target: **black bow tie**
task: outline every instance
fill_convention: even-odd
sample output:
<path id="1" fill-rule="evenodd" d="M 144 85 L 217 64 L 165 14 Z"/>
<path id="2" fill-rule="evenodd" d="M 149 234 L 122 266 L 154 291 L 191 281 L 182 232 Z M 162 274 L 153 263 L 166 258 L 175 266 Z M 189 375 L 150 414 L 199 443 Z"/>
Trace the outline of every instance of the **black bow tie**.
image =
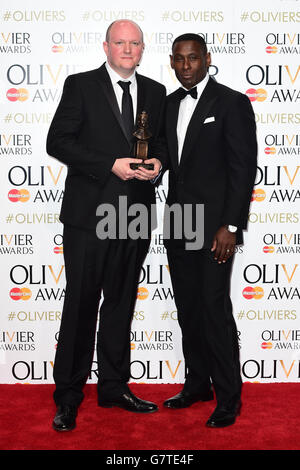
<path id="1" fill-rule="evenodd" d="M 179 95 L 181 100 L 185 98 L 188 95 L 190 95 L 192 98 L 197 99 L 197 87 L 195 87 L 189 90 L 186 90 L 182 88 L 179 89 L 180 94 Z"/>

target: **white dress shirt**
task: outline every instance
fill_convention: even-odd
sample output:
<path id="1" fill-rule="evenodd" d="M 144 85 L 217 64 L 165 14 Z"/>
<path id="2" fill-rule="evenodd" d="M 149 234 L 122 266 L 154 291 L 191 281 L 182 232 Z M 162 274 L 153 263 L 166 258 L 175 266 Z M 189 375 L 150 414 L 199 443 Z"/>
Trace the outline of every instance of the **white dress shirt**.
<path id="1" fill-rule="evenodd" d="M 187 130 L 190 120 L 196 107 L 204 89 L 209 79 L 209 74 L 207 73 L 204 79 L 196 85 L 197 91 L 197 99 L 195 99 L 189 95 L 188 95 L 181 101 L 179 109 L 177 125 L 178 152 L 178 161 L 180 162 L 182 151 Z"/>
<path id="2" fill-rule="evenodd" d="M 135 71 L 129 78 L 125 79 L 115 72 L 107 62 L 105 64 L 106 68 L 111 80 L 112 84 L 116 97 L 120 111 L 122 113 L 122 104 L 123 90 L 118 83 L 119 80 L 126 81 L 131 81 L 130 88 L 130 93 L 132 98 L 134 117 L 134 122 L 137 110 L 137 84 Z M 156 180 L 160 175 L 160 174 L 155 178 L 149 181 L 154 184 Z"/>
<path id="3" fill-rule="evenodd" d="M 117 81 L 130 81 L 131 83 L 129 88 L 132 99 L 133 106 L 134 120 L 136 115 L 137 105 L 137 84 L 135 72 L 130 76 L 126 79 L 120 76 L 117 72 L 113 70 L 111 66 L 106 61 L 105 65 L 108 73 L 110 77 L 119 107 L 121 113 L 122 111 L 122 103 L 123 91 Z"/>

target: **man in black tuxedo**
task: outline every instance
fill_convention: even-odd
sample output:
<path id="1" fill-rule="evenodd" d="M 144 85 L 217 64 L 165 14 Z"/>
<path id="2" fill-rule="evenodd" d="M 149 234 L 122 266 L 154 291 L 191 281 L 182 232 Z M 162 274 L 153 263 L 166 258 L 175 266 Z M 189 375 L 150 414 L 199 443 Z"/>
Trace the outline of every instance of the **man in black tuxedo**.
<path id="1" fill-rule="evenodd" d="M 130 327 L 136 296 L 140 270 L 149 246 L 150 230 L 147 238 L 134 239 L 122 236 L 114 238 L 114 229 L 106 237 L 95 231 L 100 219 L 96 215 L 97 207 L 107 203 L 114 208 L 118 217 L 120 197 L 126 198 L 128 208 L 138 202 L 148 208 L 155 203 L 155 189 L 152 181 L 158 174 L 166 156 L 164 143 L 160 136 L 160 130 L 163 119 L 166 92 L 164 86 L 135 72 L 142 56 L 144 47 L 142 30 L 134 22 L 126 20 L 115 21 L 108 29 L 106 39 L 103 46 L 108 60 L 99 69 L 67 77 L 61 100 L 50 127 L 47 142 L 47 153 L 69 166 L 60 218 L 64 225 L 64 249 L 66 280 L 65 299 L 54 367 L 54 378 L 56 385 L 54 396 L 57 410 L 53 423 L 54 430 L 67 431 L 75 427 L 78 408 L 83 398 L 83 388 L 90 373 L 94 350 L 97 317 L 101 294 L 103 293 L 97 337 L 98 381 L 98 405 L 104 407 L 118 406 L 130 411 L 146 413 L 156 411 L 157 406 L 134 396 L 127 385 L 130 375 Z M 145 170 L 141 173 L 131 168 L 130 163 L 134 162 L 133 144 L 134 118 L 143 111 L 147 111 L 149 118 L 148 122 L 152 135 L 149 144 L 148 162 L 153 164 L 153 170 Z M 123 211 L 116 223 L 119 228 L 124 222 Z"/>
<path id="2" fill-rule="evenodd" d="M 167 205 L 179 204 L 183 211 L 185 203 L 194 209 L 200 204 L 204 204 L 203 236 L 204 242 L 201 249 L 195 249 L 191 243 L 187 249 L 187 238 L 178 239 L 174 236 L 165 240 L 179 322 L 182 332 L 183 352 L 188 372 L 182 392 L 163 403 L 166 407 L 176 409 L 189 406 L 198 401 L 207 401 L 213 399 L 212 383 L 216 395 L 217 407 L 206 424 L 210 427 L 223 427 L 234 423 L 241 406 L 241 390 L 242 382 L 240 374 L 239 351 L 236 325 L 232 313 L 232 306 L 229 293 L 231 270 L 235 246 L 243 241 L 242 231 L 246 228 L 248 212 L 256 171 L 256 158 L 257 150 L 255 118 L 249 99 L 244 95 L 218 83 L 207 74 L 211 59 L 203 39 L 195 34 L 186 34 L 175 39 L 172 50 L 171 65 L 182 87 L 167 97 L 166 118 L 166 134 L 170 158 L 169 187 Z M 195 210 L 191 219 L 195 226 Z"/>

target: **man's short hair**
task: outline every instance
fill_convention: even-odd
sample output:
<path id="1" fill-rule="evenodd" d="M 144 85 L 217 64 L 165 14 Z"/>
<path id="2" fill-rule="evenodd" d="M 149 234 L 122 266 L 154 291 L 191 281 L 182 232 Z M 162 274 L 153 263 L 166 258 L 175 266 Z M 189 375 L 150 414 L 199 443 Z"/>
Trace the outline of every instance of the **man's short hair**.
<path id="1" fill-rule="evenodd" d="M 195 41 L 199 43 L 201 47 L 203 54 L 206 55 L 207 53 L 207 48 L 205 40 L 200 36 L 198 34 L 192 33 L 187 33 L 177 37 L 173 42 L 172 47 L 172 51 L 173 51 L 175 44 L 179 42 L 186 41 Z"/>

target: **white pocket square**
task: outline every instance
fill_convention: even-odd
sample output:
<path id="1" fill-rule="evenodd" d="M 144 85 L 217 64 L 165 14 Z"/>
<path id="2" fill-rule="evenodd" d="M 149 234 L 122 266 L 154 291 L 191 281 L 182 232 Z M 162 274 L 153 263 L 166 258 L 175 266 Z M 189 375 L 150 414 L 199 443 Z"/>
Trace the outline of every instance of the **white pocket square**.
<path id="1" fill-rule="evenodd" d="M 211 122 L 214 122 L 215 121 L 215 117 L 209 117 L 205 119 L 204 124 Z"/>

